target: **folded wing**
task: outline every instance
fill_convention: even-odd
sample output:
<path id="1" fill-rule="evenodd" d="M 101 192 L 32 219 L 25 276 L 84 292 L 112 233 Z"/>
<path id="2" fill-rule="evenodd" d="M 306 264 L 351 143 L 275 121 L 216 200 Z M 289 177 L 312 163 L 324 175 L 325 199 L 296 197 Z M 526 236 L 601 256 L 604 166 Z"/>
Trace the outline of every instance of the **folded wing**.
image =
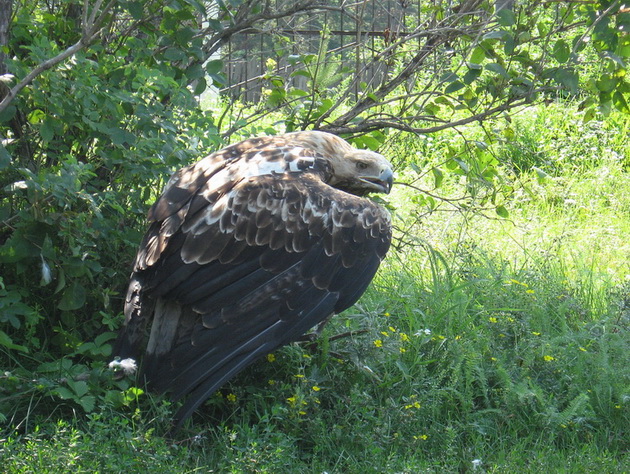
<path id="1" fill-rule="evenodd" d="M 277 348 L 294 340 L 333 314 L 341 312 L 356 302 L 371 281 L 389 246 L 391 235 L 389 214 L 371 201 L 330 187 L 313 174 L 292 172 L 247 177 L 216 186 L 211 177 L 226 169 L 226 160 L 216 162 L 195 176 L 178 176 L 152 210 L 152 223 L 138 254 L 128 293 L 125 311 L 128 321 L 126 329 L 119 341 L 117 355 L 136 358 L 147 321 L 153 319 L 142 371 L 149 385 L 155 390 L 169 392 L 175 400 L 188 396 L 176 417 L 178 424 L 187 417 L 220 386 L 254 361 Z"/>

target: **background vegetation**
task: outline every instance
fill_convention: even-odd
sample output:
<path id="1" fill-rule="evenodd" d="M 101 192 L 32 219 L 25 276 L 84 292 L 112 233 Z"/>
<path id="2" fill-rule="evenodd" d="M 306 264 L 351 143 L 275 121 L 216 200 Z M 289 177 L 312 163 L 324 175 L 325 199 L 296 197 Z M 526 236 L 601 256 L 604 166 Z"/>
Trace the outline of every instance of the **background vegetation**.
<path id="1" fill-rule="evenodd" d="M 199 97 L 210 84 L 222 87 L 224 64 L 213 56 L 228 37 L 254 25 L 262 28 L 275 18 L 317 14 L 319 3 L 234 2 L 209 9 L 197 2 L 100 2 L 82 5 L 65 1 L 2 3 L 11 7 L 9 35 L 0 27 L 3 58 L 0 113 L 0 423 L 0 456 L 8 472 L 103 471 L 335 472 L 520 471 L 621 472 L 628 459 L 630 386 L 628 328 L 630 321 L 630 152 L 627 98 L 628 14 L 618 3 L 525 2 L 495 16 L 493 4 L 469 2 L 457 9 L 424 6 L 408 26 L 413 33 L 394 44 L 382 44 L 376 57 L 390 62 L 380 84 L 330 83 L 330 56 L 322 49 L 294 58 L 299 75 L 310 78 L 305 89 L 270 70 L 265 100 L 253 105 L 215 96 L 201 107 Z M 164 439 L 172 407 L 126 380 L 113 381 L 107 367 L 131 261 L 144 228 L 144 215 L 171 171 L 226 143 L 245 136 L 314 127 L 342 133 L 359 146 L 381 149 L 396 165 L 399 183 L 388 201 L 396 224 L 396 243 L 370 290 L 355 307 L 336 319 L 315 347 L 291 346 L 269 356 L 218 392 L 174 441 Z"/>

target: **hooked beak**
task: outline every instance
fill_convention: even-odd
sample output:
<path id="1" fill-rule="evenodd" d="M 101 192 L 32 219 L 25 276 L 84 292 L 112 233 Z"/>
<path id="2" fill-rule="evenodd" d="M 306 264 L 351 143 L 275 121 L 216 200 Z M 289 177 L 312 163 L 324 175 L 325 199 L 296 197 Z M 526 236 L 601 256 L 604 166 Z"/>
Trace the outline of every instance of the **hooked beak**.
<path id="1" fill-rule="evenodd" d="M 370 176 L 362 176 L 358 178 L 363 182 L 368 185 L 368 186 L 372 192 L 378 192 L 382 193 L 389 194 L 392 188 L 394 175 L 392 169 L 386 166 L 380 173 L 378 177 Z"/>

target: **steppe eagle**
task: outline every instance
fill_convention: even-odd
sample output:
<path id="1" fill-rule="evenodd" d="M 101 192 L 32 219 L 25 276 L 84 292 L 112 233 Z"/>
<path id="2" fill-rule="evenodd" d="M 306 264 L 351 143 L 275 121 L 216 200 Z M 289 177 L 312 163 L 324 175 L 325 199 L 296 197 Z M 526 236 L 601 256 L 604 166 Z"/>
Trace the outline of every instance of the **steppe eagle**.
<path id="1" fill-rule="evenodd" d="M 389 162 L 379 153 L 356 149 L 338 136 L 323 132 L 309 131 L 246 140 L 217 152 L 175 173 L 148 215 L 150 226 L 138 251 L 125 302 L 125 321 L 113 353 L 122 359 L 139 359 L 144 351 L 140 374 L 153 391 L 168 392 L 173 400 L 187 398 L 175 418 L 176 427 L 223 384 L 257 359 L 295 340 L 320 323 L 353 305 L 366 289 L 390 246 L 391 224 L 388 212 L 364 196 L 369 193 L 390 193 L 394 176 Z"/>

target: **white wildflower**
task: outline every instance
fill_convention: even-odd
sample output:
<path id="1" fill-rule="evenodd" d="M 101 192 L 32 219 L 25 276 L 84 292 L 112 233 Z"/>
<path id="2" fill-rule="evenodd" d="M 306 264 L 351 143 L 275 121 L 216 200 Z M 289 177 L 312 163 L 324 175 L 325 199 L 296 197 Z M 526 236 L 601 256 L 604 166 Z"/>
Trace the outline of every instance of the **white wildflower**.
<path id="1" fill-rule="evenodd" d="M 473 459 L 472 462 L 473 470 L 475 470 L 481 466 L 482 462 L 482 460 L 480 459 Z"/>
<path id="2" fill-rule="evenodd" d="M 135 360 L 131 358 L 120 360 L 114 360 L 109 363 L 109 368 L 115 371 L 122 371 L 126 375 L 131 375 L 135 373 L 137 369 L 137 365 Z"/>
<path id="3" fill-rule="evenodd" d="M 420 336 L 424 335 L 428 336 L 432 334 L 431 330 L 427 328 L 426 329 L 422 329 L 413 334 L 415 335 L 413 336 Z"/>

